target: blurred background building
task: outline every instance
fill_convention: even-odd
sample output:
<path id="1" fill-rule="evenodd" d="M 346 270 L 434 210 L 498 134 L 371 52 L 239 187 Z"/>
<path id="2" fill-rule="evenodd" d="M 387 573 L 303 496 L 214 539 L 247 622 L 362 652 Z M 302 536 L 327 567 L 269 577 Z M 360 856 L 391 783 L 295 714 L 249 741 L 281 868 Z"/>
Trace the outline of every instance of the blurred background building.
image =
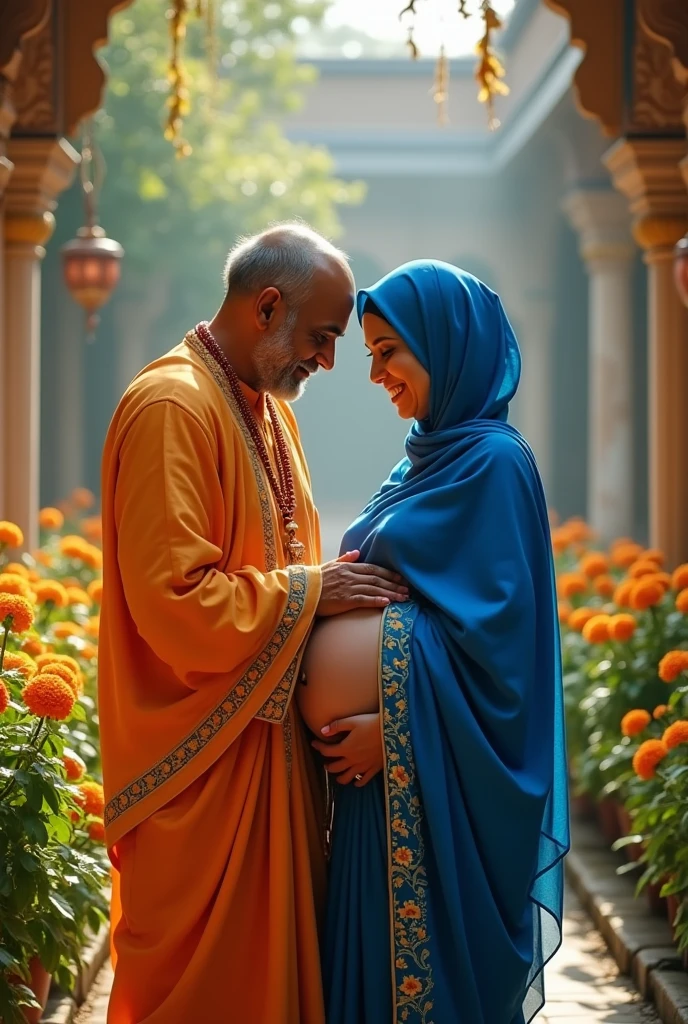
<path id="1" fill-rule="evenodd" d="M 98 491 L 100 451 L 112 410 L 131 377 L 220 304 L 222 256 L 238 232 L 258 229 L 266 220 L 301 215 L 330 234 L 350 253 L 358 284 L 368 284 L 403 261 L 419 257 L 442 258 L 475 273 L 500 293 L 521 342 L 525 369 L 512 416 L 537 451 L 551 505 L 561 515 L 586 514 L 605 538 L 628 533 L 664 546 L 673 562 L 688 558 L 688 320 L 673 279 L 673 247 L 688 226 L 685 173 L 688 32 L 684 0 L 500 0 L 505 25 L 496 40 L 511 92 L 496 103 L 501 128 L 490 132 L 474 79 L 479 19 L 462 22 L 453 4 L 423 0 L 416 30 L 420 59 L 409 60 L 398 0 L 333 0 L 321 21 L 303 0 L 267 3 L 238 0 L 219 5 L 219 85 L 209 81 L 199 32 L 188 43 L 192 107 L 184 123 L 195 152 L 178 162 L 159 128 L 167 83 L 166 1 L 11 0 L 0 9 L 1 188 L 5 188 L 4 275 L 2 516 L 28 524 L 33 507 L 56 502 L 78 484 Z M 405 429 L 381 391 L 368 383 L 361 332 L 354 322 L 340 345 L 337 369 L 314 380 L 296 409 L 327 534 L 327 550 L 402 454 Z M 125 248 L 121 280 L 91 342 L 85 339 L 83 315 L 63 284 L 59 250 L 83 222 L 83 188 L 73 180 L 83 144 L 79 126 L 100 106 L 103 79 L 91 50 L 103 42 L 108 84 L 92 129 L 108 165 L 99 200 L 102 225 Z M 438 49 L 444 42 L 450 62 L 445 125 L 439 125 L 433 93 Z M 59 198 L 56 228 L 51 240 L 53 210 Z"/>

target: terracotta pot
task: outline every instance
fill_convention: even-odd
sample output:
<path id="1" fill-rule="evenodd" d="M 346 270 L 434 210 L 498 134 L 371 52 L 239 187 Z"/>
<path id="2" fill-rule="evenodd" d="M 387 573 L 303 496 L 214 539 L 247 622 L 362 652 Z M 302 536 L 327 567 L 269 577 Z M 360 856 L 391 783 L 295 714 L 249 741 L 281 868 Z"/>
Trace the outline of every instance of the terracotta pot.
<path id="1" fill-rule="evenodd" d="M 584 793 L 571 797 L 570 804 L 572 815 L 578 818 L 587 820 L 594 819 L 596 810 L 594 802 L 588 793 Z"/>
<path id="2" fill-rule="evenodd" d="M 622 837 L 628 836 L 634 834 L 634 830 L 631 817 L 625 806 L 621 803 L 617 804 L 617 817 L 619 829 Z M 642 844 L 641 843 L 631 844 L 623 848 L 623 852 L 629 862 L 637 861 L 640 857 L 642 853 Z"/>
<path id="3" fill-rule="evenodd" d="M 37 1001 L 41 1004 L 42 1009 L 27 1008 L 23 1011 L 27 1024 L 39 1024 L 48 1001 L 51 982 L 51 976 L 36 956 L 29 962 L 30 978 L 29 986 L 33 992 Z M 10 980 L 17 982 L 23 980 L 14 976 Z"/>
<path id="4" fill-rule="evenodd" d="M 611 845 L 621 836 L 619 825 L 617 808 L 619 803 L 614 797 L 605 797 L 598 802 L 596 808 L 598 824 L 606 841 Z"/>
<path id="5" fill-rule="evenodd" d="M 666 903 L 666 899 L 660 896 L 660 892 L 662 887 L 662 883 L 653 883 L 646 885 L 645 890 L 646 896 L 650 911 L 654 914 L 665 916 L 667 914 Z"/>

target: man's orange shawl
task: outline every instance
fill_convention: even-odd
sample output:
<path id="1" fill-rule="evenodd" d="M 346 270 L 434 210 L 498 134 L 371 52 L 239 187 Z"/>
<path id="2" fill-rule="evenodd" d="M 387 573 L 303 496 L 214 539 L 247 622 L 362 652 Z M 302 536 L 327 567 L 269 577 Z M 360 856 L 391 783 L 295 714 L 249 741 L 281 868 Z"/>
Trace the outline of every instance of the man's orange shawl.
<path id="1" fill-rule="evenodd" d="M 296 518 L 308 566 L 286 566 L 282 524 L 263 469 L 221 371 L 191 331 L 184 343 L 140 373 L 117 408 L 106 442 L 103 467 L 104 595 L 101 618 L 99 700 L 106 807 L 106 839 L 116 871 L 113 910 L 115 979 L 108 1020 L 114 1024 L 324 1024 L 316 920 L 323 879 L 320 797 L 302 725 L 291 699 L 300 659 L 321 592 L 319 528 L 295 421 L 288 405 L 278 403 L 279 415 L 290 448 L 297 496 Z M 265 430 L 263 398 L 245 389 Z"/>

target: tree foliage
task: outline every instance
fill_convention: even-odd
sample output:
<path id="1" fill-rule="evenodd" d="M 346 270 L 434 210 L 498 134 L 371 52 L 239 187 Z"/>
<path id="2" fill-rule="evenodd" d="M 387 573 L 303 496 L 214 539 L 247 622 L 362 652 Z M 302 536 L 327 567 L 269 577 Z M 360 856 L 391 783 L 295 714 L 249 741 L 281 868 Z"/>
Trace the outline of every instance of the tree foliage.
<path id="1" fill-rule="evenodd" d="M 190 97 L 182 131 L 193 151 L 181 160 L 163 133 L 169 90 L 169 25 L 162 0 L 140 0 L 113 19 L 110 43 L 102 55 L 108 67 L 108 87 L 104 108 L 97 117 L 97 139 L 106 159 L 107 176 L 101 202 L 101 219 L 108 231 L 124 244 L 129 277 L 150 271 L 152 266 L 178 277 L 180 284 L 200 284 L 209 273 L 217 279 L 224 254 L 236 235 L 259 229 L 274 220 L 301 216 L 330 236 L 338 232 L 336 205 L 355 201 L 359 189 L 333 178 L 331 158 L 323 149 L 286 140 L 279 120 L 299 105 L 303 88 L 313 81 L 313 70 L 295 61 L 290 25 L 298 17 L 320 20 L 322 6 L 300 0 L 232 0 L 219 6 L 213 45 L 216 60 L 208 60 L 205 22 L 190 15 L 184 49 L 184 65 Z"/>

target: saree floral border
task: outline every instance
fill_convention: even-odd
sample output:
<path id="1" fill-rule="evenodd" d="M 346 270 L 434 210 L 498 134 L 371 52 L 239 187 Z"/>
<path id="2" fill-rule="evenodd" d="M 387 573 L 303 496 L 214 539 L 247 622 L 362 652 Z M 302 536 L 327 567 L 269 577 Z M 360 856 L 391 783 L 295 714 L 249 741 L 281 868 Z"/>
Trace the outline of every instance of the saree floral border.
<path id="1" fill-rule="evenodd" d="M 433 1001 L 430 997 L 434 986 L 431 960 L 426 891 L 427 885 L 422 834 L 422 810 L 411 742 L 408 711 L 408 683 L 410 671 L 409 645 L 416 611 L 412 607 L 390 606 L 384 615 L 381 657 L 381 675 L 383 710 L 383 728 L 386 756 L 386 792 L 388 823 L 388 846 L 394 982 L 395 1021 L 405 1024 L 432 1024 Z"/>
<path id="2" fill-rule="evenodd" d="M 270 641 L 245 674 L 232 687 L 228 694 L 191 734 L 186 737 L 172 752 L 118 793 L 105 807 L 105 821 L 108 826 L 187 766 L 196 756 L 212 742 L 230 721 L 268 671 L 283 648 L 305 604 L 307 589 L 307 572 L 302 566 L 292 566 L 289 573 L 290 585 L 286 609 L 278 626 Z M 286 690 L 286 698 L 275 701 L 274 714 L 270 721 L 281 721 L 277 714 L 278 708 L 286 712 L 288 696 L 296 669 L 296 660 L 290 666 L 276 691 L 281 694 Z"/>

